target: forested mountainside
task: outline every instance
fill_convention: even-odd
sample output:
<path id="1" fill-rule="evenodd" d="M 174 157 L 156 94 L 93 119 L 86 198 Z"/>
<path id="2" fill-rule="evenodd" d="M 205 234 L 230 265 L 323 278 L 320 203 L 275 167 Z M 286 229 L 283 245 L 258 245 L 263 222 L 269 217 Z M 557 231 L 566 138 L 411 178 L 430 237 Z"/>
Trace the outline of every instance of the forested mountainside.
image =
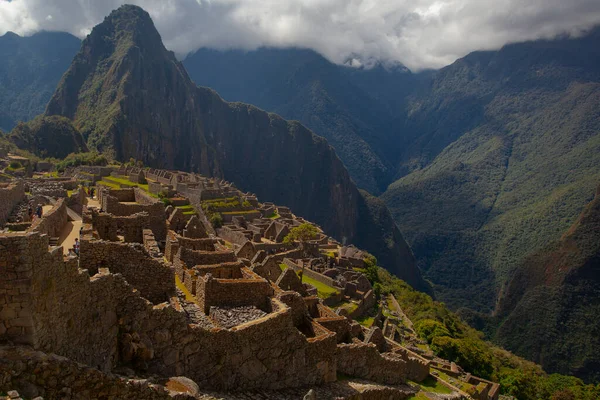
<path id="1" fill-rule="evenodd" d="M 69 66 L 72 59 L 80 47 L 81 42 L 78 38 L 66 33 L 52 32 L 40 32 L 28 37 L 22 37 L 8 31 L 6 34 L 0 37 L 0 90 L 0 128 L 7 132 L 11 130 L 19 121 L 27 121 L 42 113 L 45 107 L 62 75 Z"/>
<path id="2" fill-rule="evenodd" d="M 418 288 L 426 289 L 411 252 L 384 205 L 365 198 L 353 183 L 346 169 L 326 140 L 316 135 L 297 122 L 289 122 L 274 114 L 267 113 L 253 106 L 241 103 L 227 103 L 213 90 L 196 86 L 189 78 L 182 64 L 163 46 L 160 36 L 148 14 L 139 7 L 123 6 L 111 14 L 88 35 L 70 67 L 64 75 L 46 108 L 45 117 L 60 116 L 69 119 L 85 140 L 88 148 L 110 153 L 118 160 L 138 159 L 150 166 L 200 172 L 207 175 L 224 177 L 245 190 L 251 190 L 262 198 L 290 206 L 299 214 L 320 223 L 325 231 L 341 240 L 354 243 L 374 253 L 383 265 Z M 34 153 L 36 148 L 26 148 Z"/>
<path id="3" fill-rule="evenodd" d="M 498 309 L 497 317 L 500 322 L 496 337 L 498 342 L 553 371 L 578 375 L 590 381 L 600 381 L 600 328 L 595 317 L 600 314 L 600 185 L 594 200 L 590 202 L 574 224 L 565 232 L 561 238 L 527 257 L 522 266 L 511 279 Z"/>
<path id="4" fill-rule="evenodd" d="M 583 38 L 533 42 L 510 45 L 496 52 L 474 53 L 435 74 L 431 93 L 421 100 L 405 123 L 407 135 L 414 135 L 412 156 L 417 163 L 424 166 L 393 183 L 382 197 L 409 240 L 426 275 L 435 285 L 439 297 L 455 308 L 463 306 L 489 312 L 494 308 L 497 295 L 527 254 L 557 239 L 575 220 L 586 204 L 592 199 L 600 177 L 600 109 L 600 50 L 597 45 L 600 30 Z M 401 167 L 407 169 L 412 161 L 406 156 Z M 422 120 L 421 133 L 413 129 Z"/>

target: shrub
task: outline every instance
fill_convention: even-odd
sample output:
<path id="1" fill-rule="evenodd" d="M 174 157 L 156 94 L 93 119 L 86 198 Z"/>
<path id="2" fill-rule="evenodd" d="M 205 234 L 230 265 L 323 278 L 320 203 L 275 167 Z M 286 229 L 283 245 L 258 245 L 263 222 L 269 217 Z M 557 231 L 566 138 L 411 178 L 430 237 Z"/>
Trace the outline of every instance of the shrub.
<path id="1" fill-rule="evenodd" d="M 313 225 L 309 223 L 304 223 L 299 226 L 291 229 L 289 234 L 284 238 L 283 243 L 290 243 L 296 240 L 303 242 L 308 240 L 315 239 L 318 233 L 317 228 Z"/>
<path id="2" fill-rule="evenodd" d="M 217 229 L 223 226 L 223 219 L 220 213 L 215 213 L 210 216 L 210 222 L 214 229 Z"/>

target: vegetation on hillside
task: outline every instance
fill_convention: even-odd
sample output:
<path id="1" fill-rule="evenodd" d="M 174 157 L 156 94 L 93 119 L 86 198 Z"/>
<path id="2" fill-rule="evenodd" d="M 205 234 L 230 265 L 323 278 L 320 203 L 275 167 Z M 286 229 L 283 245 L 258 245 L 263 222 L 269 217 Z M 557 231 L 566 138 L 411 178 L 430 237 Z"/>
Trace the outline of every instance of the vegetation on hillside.
<path id="1" fill-rule="evenodd" d="M 71 34 L 60 32 L 39 32 L 30 36 L 22 37 L 8 31 L 4 36 L 0 36 L 0 75 L 1 79 L 0 90 L 0 127 L 8 133 L 20 121 L 26 122 L 43 113 L 47 103 L 61 78 L 80 46 L 80 40 Z"/>
<path id="2" fill-rule="evenodd" d="M 283 243 L 290 243 L 296 241 L 304 242 L 310 240 L 317 238 L 318 231 L 316 227 L 312 224 L 308 223 L 304 223 L 299 226 L 295 227 L 290 230 L 289 234 L 284 237 Z"/>
<path id="3" fill-rule="evenodd" d="M 82 153 L 72 153 L 68 155 L 62 160 L 56 163 L 56 168 L 58 172 L 63 172 L 67 168 L 71 167 L 75 167 L 83 165 L 90 166 L 105 166 L 109 163 L 108 159 L 105 155 L 95 152 L 86 152 Z"/>
<path id="4" fill-rule="evenodd" d="M 72 153 L 83 152 L 87 152 L 87 147 L 83 138 L 68 118 L 57 116 L 39 116 L 34 119 L 26 123 L 20 122 L 9 134 L 8 139 L 14 143 L 20 148 L 28 151 L 42 158 L 52 157 L 61 159 Z"/>
<path id="5" fill-rule="evenodd" d="M 520 400 L 557 399 L 573 399 L 594 400 L 600 397 L 600 385 L 585 385 L 582 380 L 572 376 L 545 373 L 540 366 L 516 356 L 484 340 L 482 333 L 470 327 L 442 303 L 435 301 L 428 295 L 414 290 L 406 283 L 390 274 L 385 270 L 379 267 L 377 278 L 383 294 L 392 293 L 404 311 L 414 324 L 415 330 L 422 339 L 426 340 L 432 349 L 442 357 L 455 362 L 468 371 L 478 376 L 501 383 L 501 393 L 514 396 Z"/>

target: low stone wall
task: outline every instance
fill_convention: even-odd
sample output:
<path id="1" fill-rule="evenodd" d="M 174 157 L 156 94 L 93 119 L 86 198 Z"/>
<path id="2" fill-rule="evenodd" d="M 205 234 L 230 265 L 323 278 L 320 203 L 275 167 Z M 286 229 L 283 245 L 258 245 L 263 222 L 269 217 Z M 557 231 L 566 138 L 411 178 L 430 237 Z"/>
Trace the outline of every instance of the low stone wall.
<path id="1" fill-rule="evenodd" d="M 123 235 L 123 241 L 130 243 L 143 243 L 143 230 L 150 227 L 150 219 L 148 213 L 143 212 L 129 216 L 115 216 L 111 214 L 97 213 L 92 213 L 92 223 L 94 228 L 97 232 L 100 239 L 112 241 L 118 241 L 117 235 L 120 230 Z"/>
<path id="2" fill-rule="evenodd" d="M 388 339 L 385 340 L 393 347 L 393 352 L 401 356 L 403 360 L 407 363 L 407 378 L 416 382 L 420 382 L 429 376 L 430 370 L 430 361 L 407 349 Z"/>
<path id="3" fill-rule="evenodd" d="M 25 194 L 23 182 L 19 181 L 19 182 L 0 188 L 0 227 L 3 227 L 5 225 L 15 206 L 25 199 Z"/>
<path id="4" fill-rule="evenodd" d="M 102 372 L 97 369 L 80 364 L 61 356 L 39 352 L 27 347 L 14 347 L 2 346 L 0 350 L 0 392 L 7 392 L 11 390 L 17 390 L 20 395 L 30 398 L 41 396 L 47 400 L 64 398 L 67 392 L 72 399 L 92 399 L 109 398 L 155 400 L 193 399 L 193 396 L 182 394 L 171 397 L 169 392 L 165 387 L 151 384 L 146 381 L 140 380 L 135 381 Z"/>
<path id="5" fill-rule="evenodd" d="M 198 278 L 196 282 L 196 297 L 200 307 L 208 315 L 211 306 L 255 306 L 265 311 L 269 302 L 269 296 L 273 296 L 273 289 L 267 281 L 252 273 L 255 276 L 251 279 L 218 279 L 209 274 Z"/>
<path id="6" fill-rule="evenodd" d="M 61 233 L 68 221 L 67 207 L 64 199 L 59 199 L 51 210 L 46 213 L 41 219 L 36 219 L 31 227 L 31 231 L 38 232 L 42 234 L 46 234 L 52 237 L 59 237 Z"/>
<path id="7" fill-rule="evenodd" d="M 165 240 L 166 236 L 166 226 L 164 205 L 160 202 L 155 202 L 151 204 L 128 204 L 120 202 L 116 197 L 107 194 L 104 198 L 104 203 L 102 207 L 105 212 L 118 216 L 128 216 L 144 212 L 148 213 L 148 226 L 153 232 L 157 240 L 160 241 Z"/>
<path id="8" fill-rule="evenodd" d="M 328 286 L 332 287 L 336 287 L 336 281 L 331 278 L 312 270 L 308 268 L 304 268 L 303 274 L 311 278 Z M 285 258 L 283 261 L 284 264 L 296 271 L 300 271 L 303 269 L 289 258 Z"/>
<path id="9" fill-rule="evenodd" d="M 221 213 L 224 222 L 230 222 L 232 221 L 234 217 L 238 217 L 239 216 L 243 217 L 248 221 L 252 221 L 254 220 L 262 217 L 261 213 L 257 211 L 250 211 L 246 212 L 234 212 L 230 213 L 226 212 Z"/>
<path id="10" fill-rule="evenodd" d="M 231 262 L 236 262 L 237 258 L 232 251 L 197 251 L 182 247 L 179 252 L 181 260 L 190 268 L 196 265 L 207 265 Z"/>
<path id="11" fill-rule="evenodd" d="M 201 239 L 187 238 L 179 235 L 173 231 L 168 231 L 165 249 L 165 256 L 169 262 L 172 262 L 180 247 L 192 250 L 213 251 L 215 250 L 215 245 L 218 241 L 218 239 L 212 238 L 199 238 Z"/>
<path id="12" fill-rule="evenodd" d="M 64 263 L 61 251 L 48 252 L 48 238 L 35 233 L 14 238 L 0 237 L 0 259 L 9 261 L 0 265 L 0 288 L 16 288 L 15 280 L 23 279 L 23 289 L 17 304 L 29 306 L 29 314 L 24 316 L 23 326 L 11 326 L 14 338 L 26 339 L 35 348 L 55 353 L 108 372 L 118 364 L 127 365 L 134 369 L 142 368 L 145 373 L 166 377 L 180 375 L 188 376 L 202 387 L 219 390 L 277 389 L 324 384 L 336 380 L 335 334 L 327 332 L 308 339 L 294 327 L 291 310 L 276 299 L 271 300 L 271 312 L 268 316 L 230 329 L 206 328 L 200 325 L 192 325 L 181 306 L 165 304 L 153 306 L 128 284 L 121 275 L 99 274 L 90 279 L 88 272 L 77 269 L 77 261 Z M 0 311 L 0 326 L 4 326 L 9 308 L 2 304 Z M 13 276 L 8 269 L 21 274 Z M 0 338 L 7 339 L 6 332 Z"/>
<path id="13" fill-rule="evenodd" d="M 67 206 L 80 215 L 83 211 L 83 206 L 86 202 L 86 194 L 84 189 L 85 188 L 81 187 L 65 199 Z"/>
<path id="14" fill-rule="evenodd" d="M 111 273 L 122 274 L 129 284 L 134 287 L 146 298 L 156 304 L 167 300 L 175 291 L 173 271 L 161 260 L 152 257 L 141 244 L 129 244 L 90 239 L 89 235 L 84 235 L 81 240 L 80 259 L 80 265 L 86 268 L 93 274 L 98 272 L 100 268 L 108 268 Z"/>
<path id="15" fill-rule="evenodd" d="M 380 383 L 398 385 L 406 382 L 407 370 L 407 364 L 399 355 L 391 353 L 379 353 L 375 345 L 371 344 L 358 344 L 360 343 L 346 344 L 342 343 L 337 345 L 337 371 L 350 376 L 369 380 Z"/>
<path id="16" fill-rule="evenodd" d="M 216 230 L 218 235 L 218 236 L 231 243 L 239 245 L 243 245 L 247 241 L 253 237 L 249 234 L 244 233 L 244 231 L 232 229 L 231 227 L 225 226 Z"/>

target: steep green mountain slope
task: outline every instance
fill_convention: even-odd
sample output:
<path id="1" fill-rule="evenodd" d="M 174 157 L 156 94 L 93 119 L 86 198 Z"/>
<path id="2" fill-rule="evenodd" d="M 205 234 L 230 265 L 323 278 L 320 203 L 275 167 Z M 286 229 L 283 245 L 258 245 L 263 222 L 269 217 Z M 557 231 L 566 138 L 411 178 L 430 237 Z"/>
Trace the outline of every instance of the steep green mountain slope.
<path id="1" fill-rule="evenodd" d="M 7 138 L 21 149 L 28 151 L 37 156 L 42 158 L 50 156 L 58 158 L 64 158 L 69 154 L 89 151 L 79 131 L 76 130 L 69 119 L 59 116 L 39 116 L 34 119 L 26 123 L 21 122 L 13 129 Z"/>
<path id="2" fill-rule="evenodd" d="M 411 72 L 399 66 L 393 69 L 386 69 L 380 66 L 369 70 L 351 68 L 333 64 L 312 50 L 262 48 L 255 51 L 246 52 L 238 50 L 220 51 L 201 49 L 187 57 L 183 62 L 191 77 L 197 84 L 213 88 L 227 100 L 247 102 L 281 115 L 286 118 L 298 120 L 316 133 L 325 137 L 334 147 L 358 186 L 375 194 L 381 193 L 387 186 L 395 174 L 389 147 L 389 135 L 394 131 L 390 124 L 404 97 L 400 95 L 413 89 L 414 79 Z"/>
<path id="3" fill-rule="evenodd" d="M 418 166 L 422 167 L 393 183 L 382 197 L 407 237 L 424 273 L 434 284 L 439 297 L 454 308 L 465 307 L 485 312 L 492 311 L 506 284 L 527 254 L 557 239 L 572 224 L 591 197 L 600 178 L 600 78 L 600 50 L 597 46 L 600 30 L 583 38 L 533 42 L 507 46 L 498 52 L 474 53 L 435 74 L 430 94 L 412 99 L 412 113 L 408 114 L 403 124 L 402 139 L 410 143 L 399 161 L 399 171 L 408 171 Z"/>
<path id="4" fill-rule="evenodd" d="M 600 186 L 595 198 L 585 209 L 574 224 L 561 238 L 527 257 L 522 268 L 517 271 L 507 287 L 506 292 L 498 308 L 498 317 L 500 324 L 496 336 L 498 342 L 527 358 L 542 364 L 545 368 L 562 373 L 575 374 L 589 380 L 600 381 L 600 326 L 596 320 L 600 312 Z"/>
<path id="5" fill-rule="evenodd" d="M 0 128 L 8 132 L 20 121 L 27 121 L 42 113 L 55 88 L 63 73 L 67 70 L 73 57 L 77 52 L 81 44 L 79 39 L 67 33 L 49 32 L 40 32 L 28 37 L 22 37 L 10 32 L 0 37 L 0 93 Z"/>
<path id="6" fill-rule="evenodd" d="M 212 90 L 196 86 L 189 78 L 182 64 L 165 48 L 148 14 L 139 7 L 123 6 L 111 14 L 88 35 L 69 69 L 64 75 L 46 109 L 46 116 L 59 115 L 70 119 L 83 136 L 90 150 L 110 152 L 119 160 L 127 160 L 132 157 L 154 167 L 195 171 L 232 180 L 241 188 L 254 191 L 259 197 L 292 207 L 294 211 L 320 224 L 326 232 L 342 240 L 352 242 L 374 253 L 387 268 L 421 289 L 425 287 L 412 255 L 385 207 L 380 204 L 372 211 L 370 204 L 357 189 L 344 166 L 326 140 L 314 134 L 299 123 L 290 122 L 246 104 L 225 102 Z"/>

